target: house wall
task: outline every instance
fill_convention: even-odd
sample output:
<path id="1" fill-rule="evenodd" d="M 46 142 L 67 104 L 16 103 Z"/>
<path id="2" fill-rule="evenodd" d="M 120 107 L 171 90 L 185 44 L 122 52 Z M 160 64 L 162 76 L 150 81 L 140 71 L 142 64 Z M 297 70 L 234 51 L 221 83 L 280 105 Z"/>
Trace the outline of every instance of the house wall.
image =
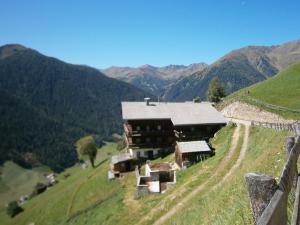
<path id="1" fill-rule="evenodd" d="M 193 164 L 203 160 L 209 157 L 210 157 L 211 154 L 207 152 L 203 153 L 205 152 L 194 152 L 190 153 L 184 153 L 180 154 L 182 155 L 182 160 L 183 166 L 187 166 L 187 167 Z"/>
<path id="2" fill-rule="evenodd" d="M 130 120 L 126 121 L 124 126 L 130 127 L 130 132 L 126 133 L 127 138 L 129 147 L 146 148 L 146 147 L 151 148 L 161 148 L 169 146 L 174 142 L 174 138 L 173 125 L 170 120 Z"/>
<path id="3" fill-rule="evenodd" d="M 214 134 L 224 126 L 227 124 L 216 124 L 218 125 L 212 124 L 208 124 L 206 125 L 197 125 L 179 126 L 175 126 L 175 130 L 182 133 L 178 139 L 178 140 L 185 141 L 204 140 L 208 141 L 210 138 L 214 137 Z"/>
<path id="4" fill-rule="evenodd" d="M 180 151 L 178 146 L 176 144 L 175 149 L 175 160 L 179 167 L 182 167 L 182 155 Z"/>
<path id="5" fill-rule="evenodd" d="M 113 165 L 113 170 L 116 171 L 123 172 L 127 172 L 135 170 L 136 165 L 138 165 L 137 161 L 133 160 L 127 160 L 129 161 L 120 162 L 116 164 Z"/>
<path id="6" fill-rule="evenodd" d="M 162 156 L 168 153 L 172 152 L 172 148 L 171 148 L 167 147 L 169 148 L 153 149 L 145 149 L 139 148 L 131 149 L 130 147 L 132 154 L 132 156 L 139 159 L 149 159 L 153 158 L 154 159 L 160 156 Z"/>
<path id="7" fill-rule="evenodd" d="M 154 159 L 162 155 L 165 155 L 169 153 L 174 151 L 175 140 L 184 141 L 203 140 L 207 141 L 214 136 L 214 134 L 226 124 L 217 124 L 199 125 L 177 126 L 174 127 L 171 120 L 129 120 L 124 122 L 124 128 L 125 130 L 127 147 L 131 149 L 133 153 L 134 157 L 141 159 Z M 182 160 L 178 154 L 178 165 Z M 175 135 L 174 130 L 180 132 L 180 135 Z"/>

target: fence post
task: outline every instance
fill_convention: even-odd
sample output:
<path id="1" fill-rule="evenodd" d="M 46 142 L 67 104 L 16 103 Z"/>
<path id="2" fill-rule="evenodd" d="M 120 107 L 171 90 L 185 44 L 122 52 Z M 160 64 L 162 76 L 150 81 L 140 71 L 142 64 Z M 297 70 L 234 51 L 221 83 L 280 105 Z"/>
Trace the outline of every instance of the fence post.
<path id="1" fill-rule="evenodd" d="M 300 193 L 300 182 L 297 182 L 297 184 L 295 196 L 294 209 L 293 208 L 292 223 L 290 224 L 295 225 L 299 225 L 300 223 L 300 195 L 299 197 Z M 298 179 L 299 181 L 299 176 L 297 177 Z"/>
<path id="2" fill-rule="evenodd" d="M 251 206 L 253 214 L 254 224 L 258 224 L 257 223 L 258 220 L 269 203 L 278 186 L 275 179 L 273 177 L 266 175 L 253 173 L 249 173 L 245 175 L 245 177 L 247 188 L 249 194 Z"/>
<path id="3" fill-rule="evenodd" d="M 290 153 L 295 143 L 295 137 L 290 137 L 286 138 L 286 145 L 287 155 L 289 156 Z M 297 163 L 295 166 L 295 176 L 293 182 L 293 186 L 295 187 L 297 186 L 298 174 Z"/>

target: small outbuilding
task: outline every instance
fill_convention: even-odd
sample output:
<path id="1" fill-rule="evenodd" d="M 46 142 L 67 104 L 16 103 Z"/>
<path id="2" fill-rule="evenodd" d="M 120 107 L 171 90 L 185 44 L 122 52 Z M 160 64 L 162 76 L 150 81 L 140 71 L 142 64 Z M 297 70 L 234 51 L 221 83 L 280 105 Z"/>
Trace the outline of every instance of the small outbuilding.
<path id="1" fill-rule="evenodd" d="M 176 182 L 176 173 L 175 168 L 172 164 L 166 163 L 155 163 L 157 164 L 146 163 L 145 168 L 145 175 L 141 176 L 138 171 L 136 171 L 137 181 L 137 196 L 141 196 L 152 193 L 164 193 L 167 189 L 170 186 L 174 185 Z"/>
<path id="2" fill-rule="evenodd" d="M 111 169 L 109 172 L 109 179 L 111 179 L 113 177 L 119 177 L 121 173 L 127 172 L 134 171 L 136 166 L 138 165 L 138 160 L 129 153 L 124 153 L 120 154 L 112 156 L 110 167 L 111 165 Z"/>
<path id="3" fill-rule="evenodd" d="M 175 152 L 175 156 L 176 162 L 180 168 L 185 168 L 193 164 L 203 160 L 210 156 L 214 154 L 212 150 L 205 141 L 190 141 L 186 142 L 178 142 L 176 143 Z"/>

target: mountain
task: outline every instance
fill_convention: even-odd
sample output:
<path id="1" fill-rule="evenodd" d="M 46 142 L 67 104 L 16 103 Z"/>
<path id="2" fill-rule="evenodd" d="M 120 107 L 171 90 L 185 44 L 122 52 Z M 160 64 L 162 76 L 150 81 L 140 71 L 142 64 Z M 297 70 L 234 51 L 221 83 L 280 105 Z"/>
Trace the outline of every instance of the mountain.
<path id="1" fill-rule="evenodd" d="M 131 67 L 115 67 L 115 66 L 102 70 L 103 73 L 110 77 L 118 79 L 132 84 L 137 87 L 155 95 L 160 96 L 169 85 L 175 82 L 178 78 L 183 77 L 202 70 L 208 65 L 204 63 L 196 63 L 187 66 L 181 65 L 171 65 L 163 67 L 155 67 L 147 64 L 140 67 L 135 68 Z"/>
<path id="2" fill-rule="evenodd" d="M 268 47 L 264 46 L 250 46 L 233 51 L 218 60 L 201 71 L 194 73 L 189 76 L 184 77 L 178 80 L 167 89 L 163 94 L 163 98 L 167 100 L 190 100 L 198 96 L 205 100 L 206 94 L 209 83 L 213 77 L 219 77 L 225 88 L 228 94 L 247 86 L 269 78 L 273 76 L 286 67 L 300 60 L 300 40 L 297 41 L 289 42 L 281 45 Z"/>
<path id="3" fill-rule="evenodd" d="M 0 131 L 1 138 L 0 147 L 0 164 L 7 160 L 12 160 L 20 164 L 30 166 L 37 164 L 47 165 L 58 171 L 75 163 L 76 157 L 74 146 L 74 142 L 83 135 L 92 134 L 96 136 L 99 141 L 110 137 L 111 133 L 121 132 L 121 108 L 120 101 L 125 100 L 141 100 L 149 94 L 131 85 L 106 76 L 94 68 L 69 64 L 54 58 L 45 56 L 36 51 L 20 45 L 5 45 L 0 48 Z"/>

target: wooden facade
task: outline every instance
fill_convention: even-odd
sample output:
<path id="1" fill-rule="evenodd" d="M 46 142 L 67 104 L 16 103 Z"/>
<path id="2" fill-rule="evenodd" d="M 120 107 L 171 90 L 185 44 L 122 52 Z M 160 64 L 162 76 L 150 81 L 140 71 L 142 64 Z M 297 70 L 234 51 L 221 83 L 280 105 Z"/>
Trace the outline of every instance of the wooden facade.
<path id="1" fill-rule="evenodd" d="M 124 122 L 124 130 L 126 135 L 126 139 L 127 147 L 134 150 L 137 153 L 136 158 L 143 158 L 152 159 L 169 152 L 173 149 L 173 145 L 175 141 L 175 138 L 172 121 L 168 120 L 132 120 Z"/>
<path id="2" fill-rule="evenodd" d="M 120 162 L 113 164 L 112 165 L 112 171 L 123 173 L 125 172 L 134 171 L 136 166 L 138 165 L 138 161 L 133 159 L 131 160 L 129 160 Z"/>
<path id="3" fill-rule="evenodd" d="M 201 151 L 200 147 L 199 150 L 200 151 L 183 151 L 178 144 L 175 147 L 175 160 L 178 166 L 182 168 L 185 168 L 191 166 L 191 165 L 199 162 L 200 161 L 204 160 L 209 157 L 215 154 L 213 150 Z"/>
<path id="4" fill-rule="evenodd" d="M 196 125 L 174 126 L 170 120 L 129 120 L 124 123 L 124 130 L 126 135 L 126 139 L 127 147 L 131 149 L 136 153 L 135 157 L 139 158 L 143 158 L 152 159 L 167 153 L 174 151 L 176 141 L 184 141 L 205 140 L 207 141 L 214 136 L 215 133 L 226 124 L 216 124 Z M 185 154 L 184 158 L 188 158 L 194 162 L 201 160 L 203 157 L 203 153 L 193 153 L 191 154 Z"/>
<path id="5" fill-rule="evenodd" d="M 209 141 L 210 138 L 214 137 L 214 134 L 224 126 L 226 124 L 204 124 L 200 125 L 194 125 L 176 126 L 174 127 L 175 137 L 176 135 L 176 140 L 183 141 L 187 141 L 202 140 Z"/>
<path id="6" fill-rule="evenodd" d="M 184 102 L 180 103 L 172 102 L 150 102 L 150 98 L 145 98 L 145 102 L 122 102 L 122 114 L 124 122 L 124 128 L 127 146 L 133 157 L 152 159 L 157 157 L 164 153 L 173 152 L 177 141 L 182 141 L 180 142 L 203 140 L 208 141 L 221 127 L 226 125 L 226 122 L 223 116 L 209 103 L 202 103 Z M 200 158 L 196 154 L 196 159 Z"/>

